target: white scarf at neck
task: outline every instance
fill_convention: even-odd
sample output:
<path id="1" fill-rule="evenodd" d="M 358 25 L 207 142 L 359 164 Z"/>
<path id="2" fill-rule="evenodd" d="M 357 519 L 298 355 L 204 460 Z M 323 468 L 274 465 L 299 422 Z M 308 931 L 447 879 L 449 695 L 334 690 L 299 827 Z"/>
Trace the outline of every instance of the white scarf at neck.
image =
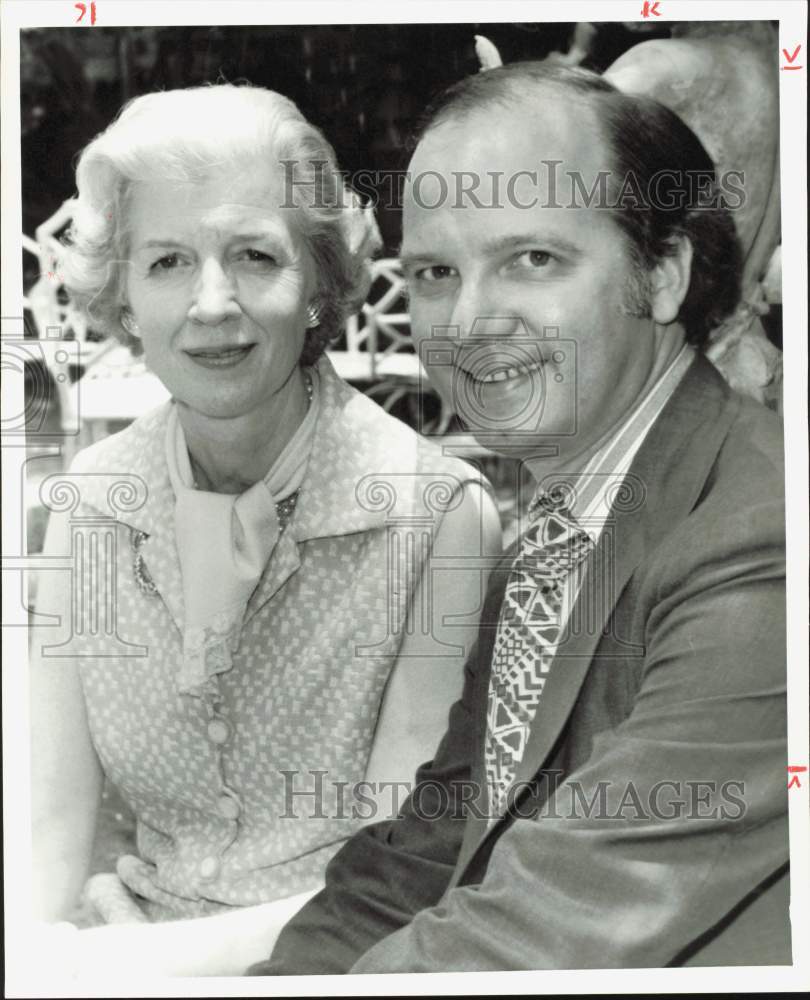
<path id="1" fill-rule="evenodd" d="M 185 436 L 174 405 L 167 424 L 166 455 L 170 480 L 175 494 L 175 536 L 181 571 L 184 603 L 183 654 L 177 683 L 181 693 L 202 695 L 211 677 L 232 668 L 232 655 L 238 649 L 246 607 L 275 548 L 280 532 L 275 504 L 296 492 L 303 482 L 313 442 L 319 407 L 319 380 L 315 368 L 307 369 L 312 382 L 312 400 L 306 416 L 265 477 L 238 496 L 195 490 Z"/>

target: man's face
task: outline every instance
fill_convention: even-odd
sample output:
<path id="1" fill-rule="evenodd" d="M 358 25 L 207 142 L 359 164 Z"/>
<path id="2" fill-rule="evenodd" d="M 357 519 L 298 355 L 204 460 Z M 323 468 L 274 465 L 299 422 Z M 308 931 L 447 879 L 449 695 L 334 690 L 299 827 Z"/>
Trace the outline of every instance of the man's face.
<path id="1" fill-rule="evenodd" d="M 609 153 L 596 127 L 573 126 L 563 97 L 549 91 L 528 108 L 482 110 L 457 122 L 442 123 L 427 133 L 412 159 L 404 207 L 402 260 L 409 287 L 411 320 L 418 351 L 434 384 L 480 442 L 494 450 L 524 458 L 557 454 L 556 467 L 587 451 L 622 419 L 646 386 L 657 354 L 653 319 L 630 315 L 627 304 L 635 275 L 622 235 L 608 209 L 570 205 L 568 173 L 578 170 L 589 191 L 600 170 L 612 169 Z M 477 204 L 468 196 L 457 197 L 460 171 L 481 177 Z M 549 170 L 541 161 L 557 160 L 557 195 L 548 190 Z M 492 173 L 501 174 L 494 199 Z"/>

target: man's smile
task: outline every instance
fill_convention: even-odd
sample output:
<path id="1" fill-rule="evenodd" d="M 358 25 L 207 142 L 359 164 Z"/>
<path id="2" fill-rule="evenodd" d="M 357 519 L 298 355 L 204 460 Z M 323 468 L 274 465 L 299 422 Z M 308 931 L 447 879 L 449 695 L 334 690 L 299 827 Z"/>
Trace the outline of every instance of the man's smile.
<path id="1" fill-rule="evenodd" d="M 544 366 L 542 361 L 498 367 L 483 374 L 476 374 L 464 371 L 468 377 L 478 383 L 487 384 L 502 382 L 517 379 L 541 370 Z"/>

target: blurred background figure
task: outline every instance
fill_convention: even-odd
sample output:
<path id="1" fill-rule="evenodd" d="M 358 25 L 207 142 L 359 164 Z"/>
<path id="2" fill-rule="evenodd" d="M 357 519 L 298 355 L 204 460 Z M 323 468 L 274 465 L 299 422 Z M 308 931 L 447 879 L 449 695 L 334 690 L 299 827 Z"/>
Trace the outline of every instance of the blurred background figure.
<path id="1" fill-rule="evenodd" d="M 781 303 L 780 258 L 779 116 L 777 33 L 768 21 L 674 23 L 671 38 L 647 40 L 631 48 L 604 72 L 607 79 L 624 92 L 651 96 L 675 111 L 696 133 L 715 162 L 719 175 L 731 170 L 741 174 L 744 202 L 732 213 L 744 251 L 742 303 L 735 314 L 713 333 L 707 354 L 734 387 L 781 412 L 781 330 L 769 339 L 762 321 L 773 304 Z"/>

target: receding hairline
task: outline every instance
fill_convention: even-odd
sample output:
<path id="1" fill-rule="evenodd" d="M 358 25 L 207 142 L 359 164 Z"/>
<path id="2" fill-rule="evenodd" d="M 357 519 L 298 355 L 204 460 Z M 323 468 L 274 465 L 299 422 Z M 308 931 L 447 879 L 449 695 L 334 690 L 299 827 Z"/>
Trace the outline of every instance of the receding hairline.
<path id="1" fill-rule="evenodd" d="M 472 121 L 496 107 L 515 114 L 523 112 L 525 121 L 528 125 L 535 116 L 537 103 L 544 91 L 550 92 L 554 98 L 564 97 L 575 101 L 580 111 L 587 112 L 587 118 L 582 121 L 603 144 L 608 157 L 607 169 L 613 170 L 618 156 L 614 140 L 598 114 L 600 98 L 621 94 L 610 83 L 601 88 L 588 90 L 552 76 L 539 76 L 529 72 L 501 81 L 500 86 L 489 91 L 477 90 L 441 105 L 435 115 L 424 120 L 410 142 L 410 160 L 414 158 L 417 152 L 430 135 L 440 131 L 462 129 Z M 481 99 L 473 102 L 472 97 L 481 94 Z M 486 70 L 482 76 L 499 70 Z M 527 81 L 531 87 L 531 93 L 526 88 Z M 542 159 L 542 150 L 538 157 Z"/>
<path id="2" fill-rule="evenodd" d="M 622 93 L 609 82 L 589 71 L 573 67 L 562 67 L 535 61 L 525 61 L 485 71 L 459 81 L 439 94 L 427 107 L 412 137 L 412 148 L 429 131 L 450 119 L 462 120 L 492 106 L 511 108 L 534 101 L 537 94 L 547 89 L 574 99 L 583 98 L 582 104 L 591 107 L 597 105 L 600 98 Z"/>

